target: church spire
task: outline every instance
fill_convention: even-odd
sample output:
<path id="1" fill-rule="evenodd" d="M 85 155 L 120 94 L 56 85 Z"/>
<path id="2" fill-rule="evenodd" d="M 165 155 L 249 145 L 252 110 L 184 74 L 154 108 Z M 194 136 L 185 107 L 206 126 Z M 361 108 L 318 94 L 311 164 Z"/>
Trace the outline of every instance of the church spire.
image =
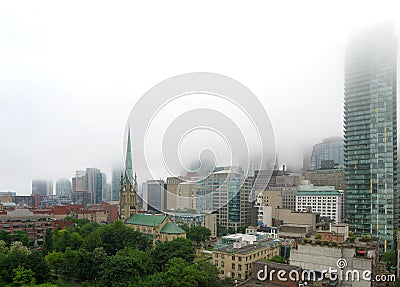
<path id="1" fill-rule="evenodd" d="M 132 158 L 131 145 L 130 130 L 130 126 L 128 126 L 128 132 L 127 147 L 125 163 L 125 173 L 132 181 L 133 177 Z"/>

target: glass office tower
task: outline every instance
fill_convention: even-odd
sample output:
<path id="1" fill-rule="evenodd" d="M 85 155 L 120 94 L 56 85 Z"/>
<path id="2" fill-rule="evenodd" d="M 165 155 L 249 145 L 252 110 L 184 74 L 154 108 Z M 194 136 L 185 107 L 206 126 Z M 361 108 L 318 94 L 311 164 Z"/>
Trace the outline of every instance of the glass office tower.
<path id="1" fill-rule="evenodd" d="M 397 39 L 394 34 L 393 26 L 388 25 L 381 25 L 360 32 L 352 37 L 347 50 L 345 69 L 345 93 L 344 124 L 345 146 L 345 173 L 347 190 L 345 196 L 345 202 L 346 221 L 350 224 L 350 228 L 357 234 L 369 234 L 380 239 L 380 251 L 383 252 L 395 249 L 394 232 L 398 225 L 397 161 L 397 119 L 396 115 L 397 79 Z"/>

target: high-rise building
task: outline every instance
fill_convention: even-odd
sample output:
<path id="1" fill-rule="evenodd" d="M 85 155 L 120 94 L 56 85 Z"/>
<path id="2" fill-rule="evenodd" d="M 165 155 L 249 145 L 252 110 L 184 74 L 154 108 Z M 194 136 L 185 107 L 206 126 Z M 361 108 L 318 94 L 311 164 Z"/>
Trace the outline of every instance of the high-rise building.
<path id="1" fill-rule="evenodd" d="M 111 192 L 111 200 L 114 201 L 119 201 L 120 181 L 121 179 L 122 169 L 114 169 L 112 173 Z"/>
<path id="2" fill-rule="evenodd" d="M 331 137 L 323 140 L 324 141 L 313 146 L 311 158 L 311 166 L 314 170 L 331 168 L 338 167 L 344 167 L 344 143 L 342 137 Z"/>
<path id="3" fill-rule="evenodd" d="M 345 68 L 345 96 L 344 119 L 345 151 L 346 205 L 345 209 L 346 219 L 350 226 L 351 230 L 358 234 L 369 234 L 380 239 L 380 252 L 395 249 L 394 238 L 394 232 L 398 225 L 397 156 L 397 88 L 397 40 L 393 28 L 389 25 L 380 25 L 369 29 L 364 30 L 353 36 L 347 50 Z"/>
<path id="4" fill-rule="evenodd" d="M 61 178 L 56 181 L 56 194 L 57 196 L 61 196 L 70 197 L 72 190 L 72 188 L 71 181 L 65 178 Z"/>
<path id="5" fill-rule="evenodd" d="M 107 174 L 99 172 L 101 173 L 97 173 L 95 197 L 95 204 L 98 204 L 103 201 L 103 197 L 106 196 L 107 188 L 107 184 L 106 175 Z"/>
<path id="6" fill-rule="evenodd" d="M 32 195 L 36 195 L 37 194 L 43 197 L 53 195 L 53 182 L 48 180 L 32 180 Z"/>
<path id="7" fill-rule="evenodd" d="M 148 180 L 142 184 L 143 196 L 143 209 L 147 211 L 156 212 L 154 213 L 164 212 L 166 209 L 167 202 L 166 185 L 164 180 Z"/>
<path id="8" fill-rule="evenodd" d="M 100 202 L 102 198 L 98 191 L 98 184 L 99 174 L 101 173 L 99 169 L 95 168 L 87 168 L 86 171 L 87 189 L 88 191 L 91 195 L 91 204 L 95 204 L 99 202 L 99 195 L 100 197 Z"/>
<path id="9" fill-rule="evenodd" d="M 216 168 L 216 171 L 209 175 L 204 181 L 204 190 L 206 197 L 211 197 L 211 207 L 217 215 L 217 222 L 219 226 L 227 231 L 231 229 L 235 230 L 240 227 L 251 225 L 252 202 L 250 201 L 254 180 L 253 178 L 245 178 L 243 173 L 240 169 L 234 170 L 227 168 Z"/>
<path id="10" fill-rule="evenodd" d="M 86 171 L 81 170 L 77 170 L 75 175 L 76 176 L 72 178 L 72 188 L 71 199 L 74 204 L 82 204 L 86 206 L 87 205 L 91 204 L 91 193 L 90 195 L 88 191 L 87 182 Z"/>

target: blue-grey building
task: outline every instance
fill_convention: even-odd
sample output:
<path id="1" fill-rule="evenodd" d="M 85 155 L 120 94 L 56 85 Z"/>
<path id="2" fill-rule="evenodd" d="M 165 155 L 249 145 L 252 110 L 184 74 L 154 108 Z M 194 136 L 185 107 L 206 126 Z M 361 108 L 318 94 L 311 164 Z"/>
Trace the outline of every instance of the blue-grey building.
<path id="1" fill-rule="evenodd" d="M 313 146 L 311 158 L 311 166 L 313 170 L 324 169 L 336 168 L 344 166 L 344 140 L 340 137 L 332 137 L 322 140 L 324 141 Z"/>

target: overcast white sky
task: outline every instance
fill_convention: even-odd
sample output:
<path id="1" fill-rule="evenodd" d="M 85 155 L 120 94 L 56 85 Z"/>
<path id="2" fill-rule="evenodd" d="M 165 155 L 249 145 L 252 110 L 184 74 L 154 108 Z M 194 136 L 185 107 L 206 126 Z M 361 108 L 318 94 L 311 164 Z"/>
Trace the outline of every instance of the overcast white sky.
<path id="1" fill-rule="evenodd" d="M 56 179 L 60 177 L 72 178 L 75 170 L 95 166 L 110 174 L 112 167 L 122 163 L 124 126 L 130 111 L 140 96 L 158 82 L 179 74 L 197 71 L 219 73 L 236 79 L 251 89 L 264 104 L 275 130 L 279 161 L 295 168 L 301 166 L 304 151 L 325 137 L 342 135 L 343 83 L 343 54 L 350 33 L 361 27 L 387 20 L 394 21 L 399 32 L 399 1 L 143 1 L 63 1 L 1 1 L 0 6 L 0 190 L 13 190 L 20 194 L 30 194 L 31 180 L 35 178 Z"/>

